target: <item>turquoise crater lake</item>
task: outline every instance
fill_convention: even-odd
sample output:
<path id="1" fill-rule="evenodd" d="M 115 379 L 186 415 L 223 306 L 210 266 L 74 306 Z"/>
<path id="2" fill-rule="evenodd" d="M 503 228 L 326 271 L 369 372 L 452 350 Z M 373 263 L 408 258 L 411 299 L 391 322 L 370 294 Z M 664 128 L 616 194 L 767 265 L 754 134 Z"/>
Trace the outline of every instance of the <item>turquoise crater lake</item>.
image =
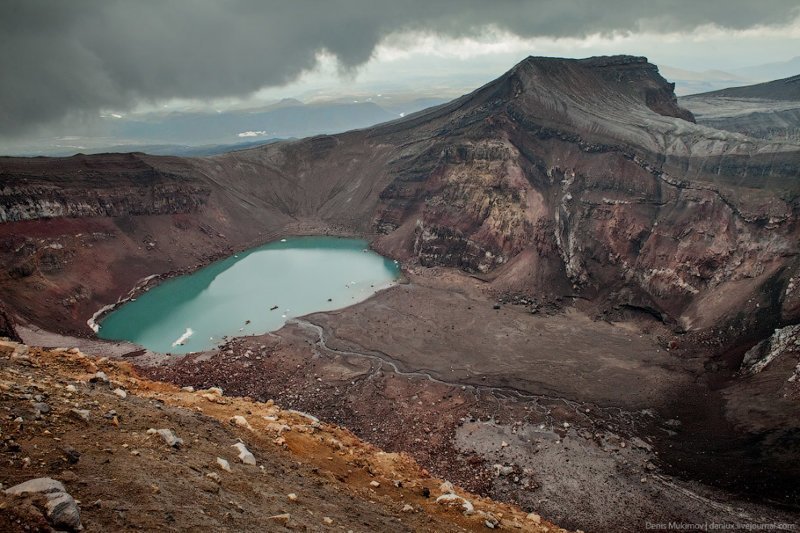
<path id="1" fill-rule="evenodd" d="M 290 318 L 314 312 L 338 309 L 366 299 L 377 291 L 391 285 L 399 277 L 399 269 L 396 263 L 367 249 L 368 244 L 365 240 L 325 237 L 296 237 L 282 240 L 251 249 L 210 265 L 193 273 L 166 281 L 116 309 L 101 321 L 98 336 L 104 339 L 129 341 L 155 352 L 176 354 L 207 350 L 219 345 L 225 336 L 230 337 L 264 333 L 278 329 Z"/>

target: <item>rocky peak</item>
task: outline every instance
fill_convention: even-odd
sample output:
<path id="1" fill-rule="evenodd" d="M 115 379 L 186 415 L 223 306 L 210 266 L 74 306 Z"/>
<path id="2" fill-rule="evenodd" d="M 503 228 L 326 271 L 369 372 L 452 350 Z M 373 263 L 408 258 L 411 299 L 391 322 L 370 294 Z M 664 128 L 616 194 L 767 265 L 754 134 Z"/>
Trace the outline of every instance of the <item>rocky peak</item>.
<path id="1" fill-rule="evenodd" d="M 693 115 L 678 105 L 673 83 L 668 82 L 659 74 L 657 66 L 649 63 L 646 57 L 618 55 L 575 59 L 528 57 L 510 71 L 519 80 L 521 89 L 518 93 L 533 96 L 529 104 L 568 114 L 569 108 L 588 109 L 597 114 L 598 119 L 613 118 L 613 111 L 630 111 L 632 120 L 638 114 L 647 115 L 646 109 L 661 116 L 678 118 L 695 123 Z"/>

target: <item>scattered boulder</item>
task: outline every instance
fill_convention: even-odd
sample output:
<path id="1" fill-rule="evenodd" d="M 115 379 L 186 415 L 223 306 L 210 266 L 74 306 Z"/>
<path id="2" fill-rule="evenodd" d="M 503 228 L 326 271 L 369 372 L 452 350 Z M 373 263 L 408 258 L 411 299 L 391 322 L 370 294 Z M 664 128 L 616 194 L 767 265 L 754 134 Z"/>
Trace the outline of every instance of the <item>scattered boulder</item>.
<path id="1" fill-rule="evenodd" d="M 29 346 L 22 344 L 17 344 L 14 348 L 12 354 L 12 358 L 17 359 L 29 359 Z"/>
<path id="2" fill-rule="evenodd" d="M 102 371 L 98 371 L 91 377 L 89 381 L 92 383 L 109 383 L 109 379 L 107 375 L 103 372 Z"/>
<path id="3" fill-rule="evenodd" d="M 265 429 L 268 431 L 279 435 L 286 431 L 291 431 L 291 426 L 284 424 L 276 422 L 270 422 Z"/>
<path id="4" fill-rule="evenodd" d="M 36 478 L 14 486 L 6 490 L 5 494 L 12 495 L 41 494 L 46 498 L 45 512 L 49 523 L 56 529 L 78 530 L 82 529 L 80 517 L 80 511 L 76 502 L 72 496 L 66 492 L 64 485 L 60 482 L 51 478 Z"/>
<path id="5" fill-rule="evenodd" d="M 514 470 L 513 467 L 499 464 L 494 464 L 493 467 L 495 471 L 495 475 L 498 477 L 503 476 L 507 476 L 513 473 Z"/>
<path id="6" fill-rule="evenodd" d="M 491 513 L 486 513 L 485 516 L 484 524 L 487 528 L 492 529 L 499 527 L 500 521 Z"/>
<path id="7" fill-rule="evenodd" d="M 73 417 L 81 420 L 87 423 L 90 419 L 90 414 L 89 410 L 81 409 L 74 409 L 74 408 L 69 411 Z"/>
<path id="8" fill-rule="evenodd" d="M 124 390 L 120 388 L 115 388 L 112 392 L 120 398 L 124 400 L 127 396 L 127 392 Z"/>
<path id="9" fill-rule="evenodd" d="M 156 434 L 160 435 L 167 445 L 174 448 L 180 448 L 183 444 L 183 440 L 177 437 L 174 432 L 170 429 L 165 428 L 159 429 L 151 428 L 147 430 L 147 434 L 152 435 Z"/>
<path id="10" fill-rule="evenodd" d="M 254 456 L 246 447 L 243 443 L 239 442 L 231 446 L 235 448 L 240 452 L 238 458 L 245 464 L 252 465 L 256 465 L 256 461 Z"/>
<path id="11" fill-rule="evenodd" d="M 247 428 L 247 429 L 251 430 L 253 429 L 246 419 L 243 416 L 239 415 L 235 415 L 235 416 L 231 418 L 231 422 L 238 426 Z"/>
<path id="12" fill-rule="evenodd" d="M 223 405 L 228 403 L 223 397 L 223 390 L 219 387 L 210 387 L 210 388 L 203 390 L 201 396 L 207 400 L 211 402 L 216 403 Z"/>
<path id="13" fill-rule="evenodd" d="M 217 457 L 216 461 L 218 465 L 219 465 L 221 469 L 227 472 L 232 472 L 229 462 L 223 458 Z"/>
<path id="14" fill-rule="evenodd" d="M 380 482 L 374 480 L 370 482 L 370 486 L 374 488 L 379 488 L 380 486 Z"/>
<path id="15" fill-rule="evenodd" d="M 65 445 L 62 449 L 62 451 L 69 464 L 75 464 L 79 461 L 81 454 L 80 452 L 68 445 Z"/>
<path id="16" fill-rule="evenodd" d="M 474 507 L 472 503 L 464 498 L 453 493 L 448 493 L 440 496 L 436 499 L 436 503 L 450 507 L 462 507 L 465 514 L 470 514 L 474 512 Z"/>

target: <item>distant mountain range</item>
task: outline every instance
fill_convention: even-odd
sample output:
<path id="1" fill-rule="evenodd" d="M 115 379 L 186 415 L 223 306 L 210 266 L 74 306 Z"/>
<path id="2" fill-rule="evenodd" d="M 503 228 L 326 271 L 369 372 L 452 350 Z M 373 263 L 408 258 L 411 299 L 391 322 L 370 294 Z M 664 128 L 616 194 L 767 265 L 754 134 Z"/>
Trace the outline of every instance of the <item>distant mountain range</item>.
<path id="1" fill-rule="evenodd" d="M 279 139 L 301 138 L 314 135 L 337 133 L 371 126 L 396 119 L 419 110 L 444 103 L 448 99 L 432 97 L 385 99 L 380 104 L 370 101 L 356 101 L 351 97 L 343 97 L 335 101 L 305 104 L 297 99 L 286 99 L 262 108 L 219 112 L 194 111 L 189 112 L 151 113 L 142 115 L 124 116 L 112 114 L 103 116 L 103 136 L 94 138 L 77 138 L 70 141 L 71 146 L 66 146 L 50 141 L 13 151 L 13 155 L 33 156 L 37 155 L 68 156 L 77 153 L 92 154 L 114 152 L 143 152 L 155 155 L 208 156 L 269 143 Z"/>
<path id="2" fill-rule="evenodd" d="M 675 91 L 678 96 L 706 92 L 738 85 L 749 83 L 750 80 L 732 73 L 718 70 L 695 71 L 677 68 L 664 65 L 659 65 L 659 71 L 665 78 L 676 84 Z"/>
<path id="3" fill-rule="evenodd" d="M 681 97 L 679 103 L 692 112 L 699 123 L 718 129 L 741 133 L 758 138 L 794 142 L 800 142 L 800 74 L 787 78 L 751 85 L 734 87 L 698 94 Z"/>
<path id="4" fill-rule="evenodd" d="M 800 55 L 787 61 L 769 63 L 747 67 L 725 70 L 712 70 L 696 71 L 672 67 L 667 65 L 659 65 L 659 71 L 667 79 L 676 84 L 675 92 L 679 96 L 692 95 L 747 85 L 794 76 L 800 74 Z"/>
<path id="5" fill-rule="evenodd" d="M 740 76 L 749 79 L 755 82 L 759 82 L 784 78 L 800 74 L 800 55 L 789 60 L 778 62 L 774 62 L 737 69 L 731 71 Z"/>
<path id="6" fill-rule="evenodd" d="M 230 143 L 236 139 L 260 137 L 264 139 L 275 138 L 303 137 L 316 134 L 339 132 L 363 127 L 399 118 L 398 114 L 392 113 L 371 102 L 306 105 L 298 101 L 285 102 L 260 110 L 216 112 L 171 113 L 166 115 L 152 115 L 139 119 L 112 119 L 112 137 L 124 139 L 140 139 L 160 143 L 176 143 L 190 145 L 221 143 Z"/>
<path id="7" fill-rule="evenodd" d="M 800 101 L 800 75 L 796 75 L 791 77 L 758 84 L 726 88 L 696 96 L 712 96 L 734 98 L 754 98 L 785 101 Z"/>
<path id="8" fill-rule="evenodd" d="M 188 157 L 201 157 L 217 155 L 233 151 L 257 147 L 281 140 L 287 140 L 292 138 L 284 139 L 273 138 L 227 144 L 212 144 L 193 146 L 181 144 L 118 144 L 79 150 L 71 149 L 55 149 L 46 151 L 49 157 L 66 157 L 80 153 L 88 155 L 107 153 L 144 153 L 154 155 L 170 155 Z"/>

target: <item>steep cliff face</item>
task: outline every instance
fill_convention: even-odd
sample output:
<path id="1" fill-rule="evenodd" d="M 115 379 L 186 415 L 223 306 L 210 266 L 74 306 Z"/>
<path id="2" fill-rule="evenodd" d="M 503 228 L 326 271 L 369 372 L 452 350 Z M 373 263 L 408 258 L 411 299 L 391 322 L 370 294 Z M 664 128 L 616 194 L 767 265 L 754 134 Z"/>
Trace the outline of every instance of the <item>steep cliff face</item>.
<path id="1" fill-rule="evenodd" d="M 180 175 L 157 170 L 136 154 L 110 154 L 93 157 L 81 156 L 51 160 L 44 159 L 32 160 L 5 158 L 0 173 L 0 222 L 7 222 L 60 217 L 111 217 L 184 213 L 193 212 L 205 204 L 210 192 L 208 186 Z"/>
<path id="2" fill-rule="evenodd" d="M 22 342 L 16 331 L 14 321 L 3 304 L 0 302 L 0 337 L 4 337 L 16 342 Z"/>
<path id="3" fill-rule="evenodd" d="M 195 211 L 205 203 L 210 190 L 200 187 L 166 183 L 142 187 L 133 184 L 127 188 L 63 190 L 63 188 L 44 185 L 29 185 L 5 187 L 0 195 L 3 205 L 0 209 L 0 222 L 19 221 L 43 218 L 106 216 L 111 217 L 183 213 Z"/>
<path id="4" fill-rule="evenodd" d="M 403 121 L 377 128 L 376 134 L 406 141 L 403 155 L 389 164 L 393 180 L 381 194 L 376 228 L 389 235 L 376 241 L 387 251 L 396 251 L 400 243 L 424 265 L 445 265 L 494 276 L 499 284 L 523 292 L 568 287 L 606 306 L 630 305 L 688 329 L 708 327 L 743 310 L 739 306 L 748 300 L 756 316 L 770 306 L 772 286 L 785 286 L 797 262 L 800 150 L 794 145 L 767 142 L 695 126 L 692 115 L 678 107 L 671 86 L 642 58 L 620 57 L 573 61 L 530 58 L 493 83 L 460 100 Z M 544 268 L 550 273 L 531 288 L 527 270 Z M 795 314 L 776 312 L 770 320 L 795 320 Z M 417 144 L 425 148 L 412 153 Z"/>

